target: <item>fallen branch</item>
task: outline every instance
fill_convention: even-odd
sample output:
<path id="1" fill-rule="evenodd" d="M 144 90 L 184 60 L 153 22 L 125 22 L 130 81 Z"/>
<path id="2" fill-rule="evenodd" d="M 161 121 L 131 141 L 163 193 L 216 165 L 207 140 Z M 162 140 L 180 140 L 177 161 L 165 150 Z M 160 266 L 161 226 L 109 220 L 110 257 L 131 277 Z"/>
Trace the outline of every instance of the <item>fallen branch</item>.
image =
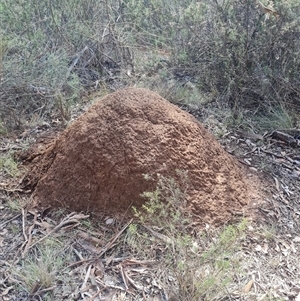
<path id="1" fill-rule="evenodd" d="M 279 131 L 275 131 L 270 134 L 270 138 L 282 141 L 288 144 L 293 147 L 296 147 L 300 145 L 298 140 L 296 139 L 292 136 L 288 134 Z"/>

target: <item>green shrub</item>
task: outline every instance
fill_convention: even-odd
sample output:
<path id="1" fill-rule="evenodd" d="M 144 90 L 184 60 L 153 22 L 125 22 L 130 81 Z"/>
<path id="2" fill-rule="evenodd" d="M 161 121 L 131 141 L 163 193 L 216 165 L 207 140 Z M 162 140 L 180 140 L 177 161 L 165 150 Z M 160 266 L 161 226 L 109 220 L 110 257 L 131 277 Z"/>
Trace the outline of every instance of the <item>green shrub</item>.
<path id="1" fill-rule="evenodd" d="M 174 58 L 176 65 L 181 65 L 183 71 L 197 78 L 198 84 L 204 91 L 213 93 L 218 99 L 230 104 L 236 111 L 240 106 L 264 110 L 265 105 L 272 106 L 282 102 L 288 105 L 299 105 L 299 98 L 300 94 L 299 83 L 300 76 L 298 70 L 300 66 L 300 58 L 299 54 L 300 44 L 298 37 L 300 33 L 299 2 L 293 0 L 289 1 L 285 0 L 276 1 L 276 5 L 271 2 L 266 6 L 273 9 L 274 14 L 265 14 L 257 2 L 246 0 L 241 1 L 236 0 L 214 1 L 192 2 L 192 11 L 197 11 L 197 14 L 190 13 L 187 8 L 183 15 L 182 29 L 178 34 L 182 42 L 174 44 Z"/>
<path id="2" fill-rule="evenodd" d="M 17 1 L 5 0 L 1 2 L 1 18 L 2 30 L 1 35 L 8 45 L 0 53 L 2 60 L 2 75 L 3 79 L 0 83 L 0 118 L 11 127 L 19 127 L 24 121 L 21 116 L 30 118 L 30 114 L 53 115 L 52 109 L 56 108 L 63 118 L 67 117 L 69 104 L 79 98 L 83 90 L 98 86 L 99 82 L 118 73 L 121 67 L 131 63 L 131 55 L 128 50 L 127 35 L 117 19 L 119 12 L 119 3 L 110 2 L 104 3 L 96 0 L 82 1 L 77 0 L 69 1 L 56 0 L 52 1 L 40 0 L 42 1 L 24 0 Z"/>
<path id="3" fill-rule="evenodd" d="M 168 2 L 157 0 L 142 1 L 136 0 L 129 0 L 124 2 L 125 19 L 131 24 L 134 37 L 138 44 L 153 45 L 164 50 L 171 52 L 171 59 L 173 76 L 186 82 L 191 80 L 196 83 L 201 95 L 209 95 L 223 105 L 227 105 L 233 109 L 233 117 L 238 116 L 241 108 L 264 114 L 274 107 L 284 106 L 286 111 L 300 111 L 299 99 L 300 93 L 299 83 L 300 77 L 298 70 L 300 66 L 300 43 L 298 37 L 300 33 L 300 3 L 295 0 L 283 0 L 263 2 L 244 0 L 208 1 L 195 1 L 173 0 Z M 266 13 L 264 6 L 271 9 L 271 13 Z"/>
<path id="4" fill-rule="evenodd" d="M 138 61 L 134 61 L 135 53 L 146 50 L 151 57 L 151 48 L 168 55 L 167 62 L 164 66 L 165 79 L 172 77 L 184 83 L 191 81 L 196 88 L 192 101 L 200 95 L 206 95 L 206 99 L 214 99 L 233 108 L 235 113 L 242 107 L 261 113 L 268 107 L 284 105 L 287 110 L 299 111 L 300 87 L 299 83 L 300 53 L 300 43 L 298 38 L 300 34 L 300 3 L 296 0 L 276 0 L 263 3 L 274 12 L 266 14 L 259 1 L 241 0 L 210 1 L 180 0 L 162 1 L 164 0 L 82 1 L 78 0 L 66 1 L 59 0 L 47 1 L 3 0 L 0 5 L 2 25 L 0 49 L 1 68 L 0 95 L 0 117 L 6 126 L 18 127 L 25 121 L 20 116 L 36 113 L 43 115 L 53 115 L 52 108 L 56 108 L 63 118 L 68 118 L 70 104 L 81 96 L 83 91 L 101 87 L 101 82 L 121 81 L 122 85 L 139 81 L 141 73 L 134 78 L 137 63 L 147 65 L 147 56 Z M 161 64 L 160 57 L 157 64 Z"/>
<path id="5" fill-rule="evenodd" d="M 218 231 L 209 232 L 203 231 L 201 235 L 192 235 L 192 228 L 193 220 L 187 209 L 185 189 L 188 183 L 188 172 L 177 171 L 177 180 L 158 175 L 158 183 L 155 191 L 147 192 L 142 195 L 148 199 L 142 211 L 134 210 L 138 222 L 128 227 L 126 238 L 127 243 L 141 258 L 150 257 L 156 253 L 157 265 L 160 276 L 160 283 L 169 294 L 170 300 L 174 295 L 174 299 L 191 301 L 202 300 L 218 300 L 231 294 L 227 288 L 232 282 L 239 265 L 236 255 L 238 248 L 237 242 L 245 231 L 247 223 L 246 219 L 237 225 L 229 225 Z M 212 234 L 213 239 L 209 238 Z"/>

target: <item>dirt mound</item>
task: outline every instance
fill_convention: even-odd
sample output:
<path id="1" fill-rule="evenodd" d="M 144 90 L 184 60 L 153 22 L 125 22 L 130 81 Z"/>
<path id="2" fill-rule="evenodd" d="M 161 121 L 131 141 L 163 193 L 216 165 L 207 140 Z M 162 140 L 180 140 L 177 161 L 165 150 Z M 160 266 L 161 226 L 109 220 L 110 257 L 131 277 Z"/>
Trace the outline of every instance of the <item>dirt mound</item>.
<path id="1" fill-rule="evenodd" d="M 35 186 L 34 199 L 37 205 L 58 207 L 62 206 L 75 210 L 87 210 L 95 212 L 117 212 L 124 213 L 131 205 L 140 206 L 145 200 L 139 195 L 145 191 L 152 191 L 157 183 L 144 179 L 144 174 L 160 174 L 168 176 L 176 176 L 176 169 L 189 171 L 188 203 L 195 214 L 201 217 L 204 222 L 217 222 L 229 220 L 237 212 L 241 212 L 254 196 L 251 183 L 246 174 L 234 158 L 227 154 L 211 134 L 193 117 L 170 103 L 155 93 L 145 89 L 129 88 L 111 94 L 98 101 L 94 105 L 63 132 L 56 141 L 32 161 L 32 167 L 26 182 Z"/>

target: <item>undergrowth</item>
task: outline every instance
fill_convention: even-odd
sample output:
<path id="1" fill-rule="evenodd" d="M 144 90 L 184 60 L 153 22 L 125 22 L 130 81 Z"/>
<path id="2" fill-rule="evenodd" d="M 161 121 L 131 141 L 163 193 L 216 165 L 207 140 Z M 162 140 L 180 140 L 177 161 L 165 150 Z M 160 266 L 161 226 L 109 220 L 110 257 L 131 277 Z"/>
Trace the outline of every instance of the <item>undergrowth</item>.
<path id="1" fill-rule="evenodd" d="M 266 130 L 271 131 L 275 129 L 280 130 L 288 130 L 294 128 L 296 124 L 297 116 L 294 112 L 292 112 L 283 106 L 279 105 L 271 108 L 264 114 L 258 114 L 255 119 L 256 123 L 260 125 L 261 129 L 262 130 Z"/>
<path id="2" fill-rule="evenodd" d="M 161 284 L 166 287 L 170 295 L 175 297 L 179 300 L 214 300 L 229 294 L 231 284 L 239 268 L 239 262 L 236 253 L 239 249 L 238 244 L 239 239 L 243 237 L 247 224 L 247 220 L 242 220 L 239 224 L 226 226 L 222 229 L 194 229 L 192 217 L 186 209 L 186 197 L 185 192 L 188 176 L 187 172 L 178 171 L 178 180 L 159 175 L 156 191 L 146 192 L 142 195 L 148 200 L 141 210 L 133 209 L 138 221 L 130 226 L 127 232 L 126 240 L 130 247 L 141 257 L 155 257 L 158 262 L 157 269 L 164 275 L 160 277 Z M 169 278 L 174 278 L 174 282 L 170 283 Z"/>
<path id="3" fill-rule="evenodd" d="M 268 118 L 278 118 L 276 111 L 284 104 L 287 114 L 292 110 L 299 114 L 299 65 L 300 4 L 298 0 L 259 1 L 239 0 L 211 1 L 174 0 L 166 2 L 162 0 L 88 1 L 22 1 L 2 0 L 0 7 L 3 24 L 0 35 L 0 115 L 1 121 L 0 132 L 12 128 L 19 128 L 35 114 L 43 117 L 69 119 L 71 107 L 80 100 L 84 92 L 98 90 L 108 85 L 114 90 L 121 86 L 147 84 L 147 77 L 152 82 L 149 87 L 160 91 L 166 98 L 176 102 L 199 104 L 215 101 L 233 110 L 233 118 L 238 119 L 243 108 L 247 108 L 254 113 L 264 113 L 267 106 L 276 113 L 268 115 Z"/>
<path id="4" fill-rule="evenodd" d="M 19 175 L 20 173 L 18 166 L 18 164 L 14 159 L 12 154 L 11 153 L 7 153 L 7 154 L 0 156 L 0 172 L 4 172 L 5 175 L 9 175 L 11 177 L 15 177 Z"/>
<path id="5" fill-rule="evenodd" d="M 39 290 L 39 295 L 44 290 L 43 300 L 53 300 L 52 290 L 60 283 L 65 285 L 72 280 L 65 269 L 71 258 L 70 253 L 63 247 L 63 243 L 52 239 L 47 239 L 40 245 L 32 250 L 20 264 L 16 266 L 12 274 L 19 280 L 20 289 L 24 289 L 29 295 L 34 296 Z"/>

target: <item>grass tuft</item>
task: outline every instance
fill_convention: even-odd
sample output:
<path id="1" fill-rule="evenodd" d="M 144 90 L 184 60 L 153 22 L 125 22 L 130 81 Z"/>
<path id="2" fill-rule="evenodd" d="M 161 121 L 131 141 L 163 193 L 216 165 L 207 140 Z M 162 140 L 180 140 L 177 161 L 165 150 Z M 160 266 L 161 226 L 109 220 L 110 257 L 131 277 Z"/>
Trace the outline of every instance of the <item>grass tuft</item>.
<path id="1" fill-rule="evenodd" d="M 268 113 L 261 115 L 257 118 L 257 122 L 263 131 L 264 130 L 269 130 L 291 129 L 294 127 L 295 123 L 295 117 L 293 113 L 289 110 L 280 105 L 269 109 Z"/>
<path id="2" fill-rule="evenodd" d="M 64 252 L 63 244 L 51 239 L 48 239 L 43 242 L 43 244 L 33 250 L 32 251 L 27 258 L 25 258 L 13 273 L 20 280 L 21 286 L 23 286 L 29 294 L 34 294 L 40 290 L 48 289 L 56 285 L 59 281 L 64 279 L 61 272 L 62 270 L 70 260 L 70 256 L 68 252 Z"/>
<path id="3" fill-rule="evenodd" d="M 18 176 L 19 175 L 19 171 L 17 162 L 14 159 L 12 155 L 13 154 L 8 153 L 3 156 L 0 157 L 0 170 L 5 172 L 7 174 L 12 177 Z"/>

